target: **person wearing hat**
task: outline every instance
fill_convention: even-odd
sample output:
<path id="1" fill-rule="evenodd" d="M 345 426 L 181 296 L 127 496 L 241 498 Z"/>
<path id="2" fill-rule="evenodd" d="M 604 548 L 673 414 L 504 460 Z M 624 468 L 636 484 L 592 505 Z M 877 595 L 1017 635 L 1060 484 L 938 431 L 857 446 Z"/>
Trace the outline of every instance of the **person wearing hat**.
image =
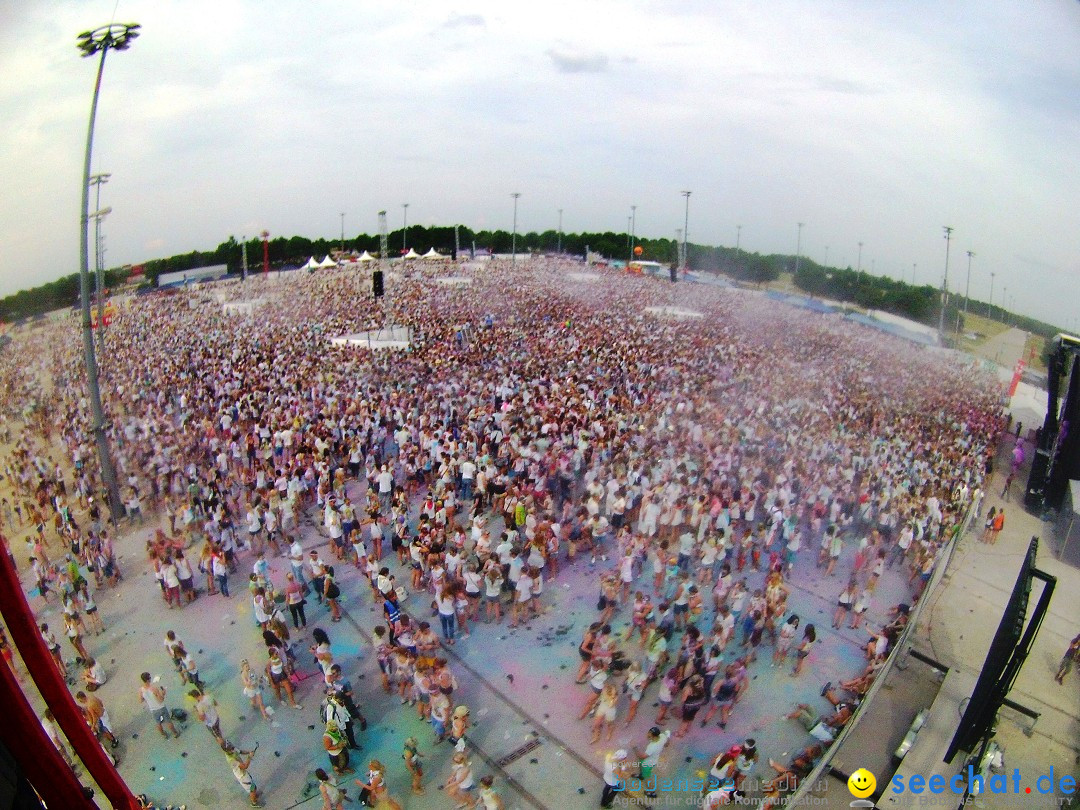
<path id="1" fill-rule="evenodd" d="M 662 730 L 657 726 L 652 726 L 648 733 L 648 742 L 643 752 L 635 749 L 635 755 L 640 761 L 640 777 L 646 798 L 656 798 L 654 770 L 658 763 L 660 755 L 673 733 L 669 730 Z"/>
<path id="2" fill-rule="evenodd" d="M 462 704 L 457 706 L 454 710 L 452 717 L 449 739 L 459 750 L 463 750 L 463 740 L 467 729 L 469 725 L 469 720 L 470 712 L 467 706 Z"/>
<path id="3" fill-rule="evenodd" d="M 604 788 L 601 796 L 600 807 L 605 808 L 611 808 L 617 793 L 621 792 L 630 773 L 628 758 L 628 752 L 624 749 L 619 749 L 605 756 L 603 777 L 604 781 Z"/>

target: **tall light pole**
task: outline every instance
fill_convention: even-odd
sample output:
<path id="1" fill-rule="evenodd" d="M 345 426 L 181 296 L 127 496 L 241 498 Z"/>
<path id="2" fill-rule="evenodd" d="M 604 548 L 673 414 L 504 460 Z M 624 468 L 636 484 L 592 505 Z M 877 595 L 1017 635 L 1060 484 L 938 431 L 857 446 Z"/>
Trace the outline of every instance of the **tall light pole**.
<path id="1" fill-rule="evenodd" d="M 946 243 L 946 251 L 945 266 L 942 284 L 941 299 L 941 306 L 939 316 L 939 338 L 944 344 L 944 324 L 945 310 L 947 305 L 948 287 L 948 270 L 951 241 L 951 234 L 954 229 L 949 226 L 943 226 Z"/>
<path id="2" fill-rule="evenodd" d="M 95 265 L 97 312 L 98 351 L 104 359 L 105 350 L 104 337 L 104 310 L 103 277 L 104 254 L 103 239 L 101 233 L 101 221 L 112 212 L 112 207 L 100 208 L 99 202 L 97 209 L 89 215 L 95 220 L 95 232 L 96 236 Z M 100 195 L 100 183 L 98 189 L 98 198 Z"/>
<path id="3" fill-rule="evenodd" d="M 966 253 L 968 258 L 964 305 L 963 314 L 966 319 L 968 311 L 968 301 L 970 290 L 970 282 L 972 263 L 972 259 L 975 253 L 969 249 Z M 957 328 L 956 330 L 959 334 L 960 328 L 960 314 L 958 311 L 957 318 Z"/>
<path id="4" fill-rule="evenodd" d="M 341 211 L 340 215 L 341 221 L 341 251 L 344 252 L 344 219 L 345 213 Z"/>
<path id="5" fill-rule="evenodd" d="M 987 317 L 988 319 L 992 317 L 991 313 L 992 307 L 995 272 L 990 272 L 991 277 L 990 294 L 987 312 Z"/>
<path id="6" fill-rule="evenodd" d="M 682 238 L 683 230 L 677 228 L 675 231 L 675 242 L 677 253 L 676 262 L 681 264 L 681 255 L 683 247 Z"/>
<path id="7" fill-rule="evenodd" d="M 104 344 L 103 263 L 104 257 L 102 248 L 101 221 L 105 215 L 101 209 L 100 201 L 101 185 L 107 183 L 112 174 L 107 173 L 99 173 L 91 176 L 89 181 L 91 185 L 95 186 L 95 211 L 93 215 L 95 222 L 95 266 L 96 294 L 98 306 L 98 351 L 104 356 L 105 349 Z"/>
<path id="8" fill-rule="evenodd" d="M 822 266 L 828 267 L 828 262 L 829 246 L 827 245 L 825 246 L 824 259 L 824 265 Z"/>
<path id="9" fill-rule="evenodd" d="M 688 190 L 680 192 L 685 199 L 684 223 L 683 236 L 683 270 L 688 269 L 688 209 L 690 196 L 692 192 Z"/>
<path id="10" fill-rule="evenodd" d="M 858 247 L 857 270 L 857 275 L 861 281 L 861 257 L 863 245 L 861 241 L 857 243 Z"/>
<path id="11" fill-rule="evenodd" d="M 561 247 L 561 243 L 563 227 L 563 209 L 559 208 L 558 211 L 559 218 L 558 225 L 558 243 L 557 252 L 561 255 L 562 251 Z"/>
<path id="12" fill-rule="evenodd" d="M 630 231 L 631 239 L 629 260 L 633 261 L 634 255 L 633 257 L 636 238 L 636 205 L 631 205 L 631 226 Z"/>
<path id="13" fill-rule="evenodd" d="M 737 233 L 736 248 L 736 253 L 739 254 L 741 247 L 741 223 L 736 226 Z"/>
<path id="14" fill-rule="evenodd" d="M 517 213 L 518 199 L 522 194 L 515 192 L 511 194 L 513 201 L 513 221 L 512 244 L 512 262 L 516 263 L 516 239 L 517 217 Z"/>
<path id="15" fill-rule="evenodd" d="M 403 243 L 402 254 L 406 253 L 407 247 L 407 210 L 409 206 L 409 203 L 402 204 L 403 210 Z"/>
<path id="16" fill-rule="evenodd" d="M 799 221 L 797 224 L 797 246 L 795 270 L 795 276 L 799 273 L 801 257 L 801 233 L 804 223 Z"/>
<path id="17" fill-rule="evenodd" d="M 1008 325 L 1007 298 L 1007 286 L 1003 285 L 1002 294 L 1002 305 L 1001 305 L 1003 321 Z"/>
<path id="18" fill-rule="evenodd" d="M 246 239 L 246 235 L 244 235 L 241 240 L 242 254 L 242 263 L 241 267 L 242 281 L 246 280 L 248 272 L 248 263 Z"/>
<path id="19" fill-rule="evenodd" d="M 83 328 L 83 344 L 92 422 L 91 428 L 96 441 L 103 482 L 107 490 L 110 512 L 115 522 L 123 515 L 123 508 L 106 432 L 98 380 L 98 369 L 91 330 L 89 267 L 89 193 L 94 129 L 105 60 L 109 49 L 126 50 L 138 35 L 139 24 L 118 24 L 114 23 L 78 35 L 78 47 L 85 58 L 101 53 L 95 82 L 88 126 L 81 194 L 80 261 L 80 287 Z"/>
<path id="20" fill-rule="evenodd" d="M 913 263 L 912 284 L 914 287 L 916 280 L 917 263 Z"/>

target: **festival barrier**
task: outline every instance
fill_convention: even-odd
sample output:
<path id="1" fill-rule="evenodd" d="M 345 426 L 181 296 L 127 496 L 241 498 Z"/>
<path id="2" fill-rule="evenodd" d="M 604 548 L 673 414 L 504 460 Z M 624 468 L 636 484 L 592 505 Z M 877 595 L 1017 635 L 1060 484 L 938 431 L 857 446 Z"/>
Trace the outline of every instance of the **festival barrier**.
<path id="1" fill-rule="evenodd" d="M 931 576 L 923 592 L 910 611 L 908 622 L 860 704 L 813 770 L 802 780 L 784 806 L 794 807 L 810 803 L 812 793 L 819 783 L 831 771 L 831 763 L 843 746 L 846 740 L 866 714 L 894 666 L 907 657 L 913 634 L 930 596 L 938 587 L 948 568 L 960 538 L 964 536 L 975 516 L 973 510 L 974 504 L 969 504 L 961 521 L 953 530 L 951 535 L 938 551 Z"/>

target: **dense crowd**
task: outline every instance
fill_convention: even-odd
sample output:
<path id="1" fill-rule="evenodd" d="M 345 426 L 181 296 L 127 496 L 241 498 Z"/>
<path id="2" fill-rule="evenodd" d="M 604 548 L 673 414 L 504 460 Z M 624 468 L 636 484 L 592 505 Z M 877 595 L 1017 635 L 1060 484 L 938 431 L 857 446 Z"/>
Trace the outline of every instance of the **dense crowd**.
<path id="1" fill-rule="evenodd" d="M 588 689 L 580 713 L 597 741 L 633 720 L 647 691 L 661 706 L 642 750 L 612 752 L 604 760 L 605 806 L 637 776 L 645 793 L 665 745 L 716 718 L 721 729 L 750 688 L 749 671 L 768 662 L 799 676 L 821 633 L 787 606 L 793 571 L 815 566 L 838 581 L 833 627 L 864 623 L 882 574 L 895 567 L 910 581 L 910 600 L 876 609 L 863 671 L 822 690 L 833 710 L 822 716 L 804 704 L 791 709 L 812 739 L 789 763 L 773 762 L 759 789 L 771 807 L 807 773 L 865 694 L 932 571 L 937 551 L 969 505 L 977 506 L 1003 423 L 995 383 L 970 366 L 830 316 L 780 306 L 748 293 L 601 272 L 595 281 L 569 279 L 576 263 L 536 259 L 517 267 L 495 260 L 461 270 L 470 285 L 438 285 L 433 269 L 392 270 L 383 301 L 371 299 L 370 281 L 353 272 L 307 273 L 147 296 L 123 308 L 108 333 L 109 353 L 103 365 L 108 431 L 119 472 L 124 512 L 121 526 L 111 525 L 96 460 L 81 363 L 68 325 L 19 334 L 0 365 L 6 417 L 26 426 L 9 440 L 4 474 L 15 488 L 1 505 L 9 532 L 27 525 L 28 588 L 63 605 L 65 628 L 41 627 L 60 668 L 68 668 L 56 632 L 68 635 L 87 689 L 104 676 L 83 638 L 102 629 L 93 594 L 122 577 L 113 545 L 117 532 L 150 521 L 145 557 L 168 608 L 184 611 L 200 592 L 226 599 L 243 579 L 268 652 L 265 662 L 235 661 L 245 697 L 269 720 L 265 689 L 297 709 L 296 635 L 306 627 L 309 599 L 327 604 L 332 622 L 341 619 L 342 573 L 358 569 L 386 620 L 373 634 L 385 698 L 413 704 L 438 740 L 454 743 L 446 792 L 460 806 L 501 807 L 492 779 L 475 777 L 465 744 L 471 710 L 455 699 L 456 679 L 445 651 L 479 622 L 526 622 L 545 608 L 545 588 L 567 565 L 594 565 L 601 574 L 596 620 L 582 638 L 577 681 Z M 364 705 L 334 657 L 329 635 L 318 629 L 311 650 L 321 667 L 322 739 L 331 772 L 317 771 L 325 808 L 340 807 Z M 175 635 L 164 642 L 199 714 L 255 805 L 250 756 L 224 738 L 213 701 L 204 696 L 196 663 Z M 756 743 L 749 739 L 706 762 L 710 807 L 730 802 L 757 767 Z M 414 346 L 405 353 L 332 346 L 327 338 L 392 324 L 411 327 Z M 146 673 L 140 695 L 163 735 L 176 732 L 163 688 Z M 384 766 L 374 759 L 357 783 L 374 806 L 392 806 Z M 644 303 L 670 300 L 702 312 L 700 320 L 663 319 L 644 312 Z M 90 725 L 115 744 L 105 707 L 83 689 Z M 250 319 L 224 316 L 221 303 L 249 298 L 259 283 L 259 305 Z M 418 743 L 411 737 L 402 755 L 416 792 L 424 791 Z M 316 520 L 327 550 L 305 547 L 302 528 Z M 287 557 L 290 573 L 275 582 L 267 559 Z"/>

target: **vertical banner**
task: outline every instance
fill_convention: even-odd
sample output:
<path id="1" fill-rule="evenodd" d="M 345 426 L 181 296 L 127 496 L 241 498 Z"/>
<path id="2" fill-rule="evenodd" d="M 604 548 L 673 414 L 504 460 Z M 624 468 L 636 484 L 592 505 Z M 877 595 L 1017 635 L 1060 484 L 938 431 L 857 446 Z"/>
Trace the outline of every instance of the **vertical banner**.
<path id="1" fill-rule="evenodd" d="M 1015 395 L 1025 367 L 1026 365 L 1025 360 L 1022 359 L 1018 361 L 1008 391 L 1009 398 L 1011 398 Z"/>

